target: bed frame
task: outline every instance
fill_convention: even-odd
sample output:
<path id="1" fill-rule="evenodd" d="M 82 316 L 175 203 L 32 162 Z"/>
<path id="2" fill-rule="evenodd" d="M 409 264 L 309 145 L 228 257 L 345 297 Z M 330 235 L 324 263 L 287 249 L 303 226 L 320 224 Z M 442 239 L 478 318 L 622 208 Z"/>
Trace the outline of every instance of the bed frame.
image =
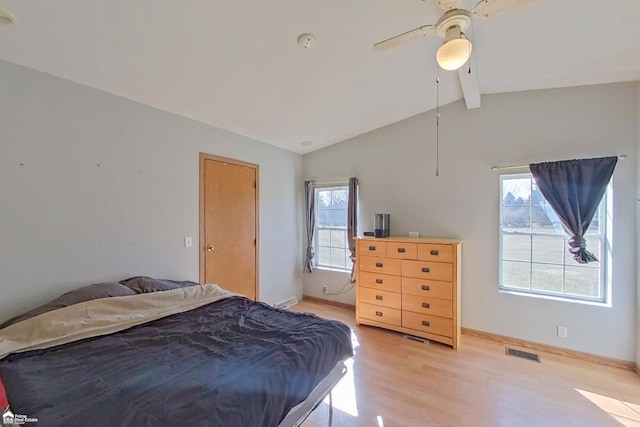
<path id="1" fill-rule="evenodd" d="M 333 409 L 331 391 L 345 375 L 347 371 L 344 361 L 339 361 L 330 372 L 311 392 L 305 400 L 291 409 L 287 415 L 277 427 L 299 427 L 313 411 L 317 408 L 327 395 L 329 395 L 329 426 L 331 424 L 333 413 Z"/>

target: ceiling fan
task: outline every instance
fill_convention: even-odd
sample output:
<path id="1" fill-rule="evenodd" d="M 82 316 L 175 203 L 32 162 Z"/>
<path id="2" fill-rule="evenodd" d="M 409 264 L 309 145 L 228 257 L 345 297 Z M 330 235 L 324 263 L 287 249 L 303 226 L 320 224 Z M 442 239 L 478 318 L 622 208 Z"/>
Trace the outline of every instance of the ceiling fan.
<path id="1" fill-rule="evenodd" d="M 536 0 L 482 0 L 470 10 L 461 9 L 457 8 L 458 0 L 436 0 L 437 4 L 445 11 L 435 24 L 422 26 L 379 42 L 374 45 L 374 49 L 380 51 L 394 47 L 408 40 L 423 36 L 428 36 L 435 32 L 440 37 L 444 39 L 444 43 L 437 51 L 436 58 L 439 65 L 446 70 L 456 70 L 463 66 L 471 55 L 472 45 L 463 32 L 470 27 L 472 16 L 481 17 L 487 17 L 501 11 L 529 3 Z"/>

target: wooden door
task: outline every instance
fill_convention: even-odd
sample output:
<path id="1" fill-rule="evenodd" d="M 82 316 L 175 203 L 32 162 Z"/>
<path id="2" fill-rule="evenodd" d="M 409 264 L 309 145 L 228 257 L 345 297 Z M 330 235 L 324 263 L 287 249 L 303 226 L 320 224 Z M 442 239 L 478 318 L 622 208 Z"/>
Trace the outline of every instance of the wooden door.
<path id="1" fill-rule="evenodd" d="M 201 283 L 215 283 L 226 289 L 246 296 L 252 299 L 258 299 L 258 165 L 251 164 L 200 153 L 200 279 Z"/>

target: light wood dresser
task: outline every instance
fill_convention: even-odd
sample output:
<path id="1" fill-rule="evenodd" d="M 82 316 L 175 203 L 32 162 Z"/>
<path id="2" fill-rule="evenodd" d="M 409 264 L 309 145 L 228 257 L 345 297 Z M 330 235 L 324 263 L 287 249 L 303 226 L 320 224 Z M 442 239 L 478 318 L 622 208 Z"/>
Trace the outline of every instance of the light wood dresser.
<path id="1" fill-rule="evenodd" d="M 461 247 L 462 241 L 454 239 L 390 237 L 386 238 L 361 237 L 356 239 L 356 324 L 376 326 L 443 343 L 457 349 L 460 335 Z"/>

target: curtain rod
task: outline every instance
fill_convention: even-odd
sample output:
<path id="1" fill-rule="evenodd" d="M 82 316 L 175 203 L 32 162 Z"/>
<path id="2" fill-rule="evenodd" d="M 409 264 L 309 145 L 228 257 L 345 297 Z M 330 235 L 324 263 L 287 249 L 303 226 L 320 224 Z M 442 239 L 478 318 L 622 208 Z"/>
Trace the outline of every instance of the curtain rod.
<path id="1" fill-rule="evenodd" d="M 529 167 L 528 163 L 527 165 L 521 165 L 501 166 L 493 166 L 492 165 L 491 170 L 495 171 L 500 170 L 513 169 L 517 169 Z M 627 158 L 627 155 L 623 154 L 618 156 L 617 157 L 622 160 Z"/>
<path id="2" fill-rule="evenodd" d="M 317 184 L 323 185 L 340 184 L 344 184 L 349 182 L 349 178 L 346 178 L 348 179 L 329 181 L 312 181 L 315 182 Z M 357 181 L 359 184 L 359 179 Z"/>

